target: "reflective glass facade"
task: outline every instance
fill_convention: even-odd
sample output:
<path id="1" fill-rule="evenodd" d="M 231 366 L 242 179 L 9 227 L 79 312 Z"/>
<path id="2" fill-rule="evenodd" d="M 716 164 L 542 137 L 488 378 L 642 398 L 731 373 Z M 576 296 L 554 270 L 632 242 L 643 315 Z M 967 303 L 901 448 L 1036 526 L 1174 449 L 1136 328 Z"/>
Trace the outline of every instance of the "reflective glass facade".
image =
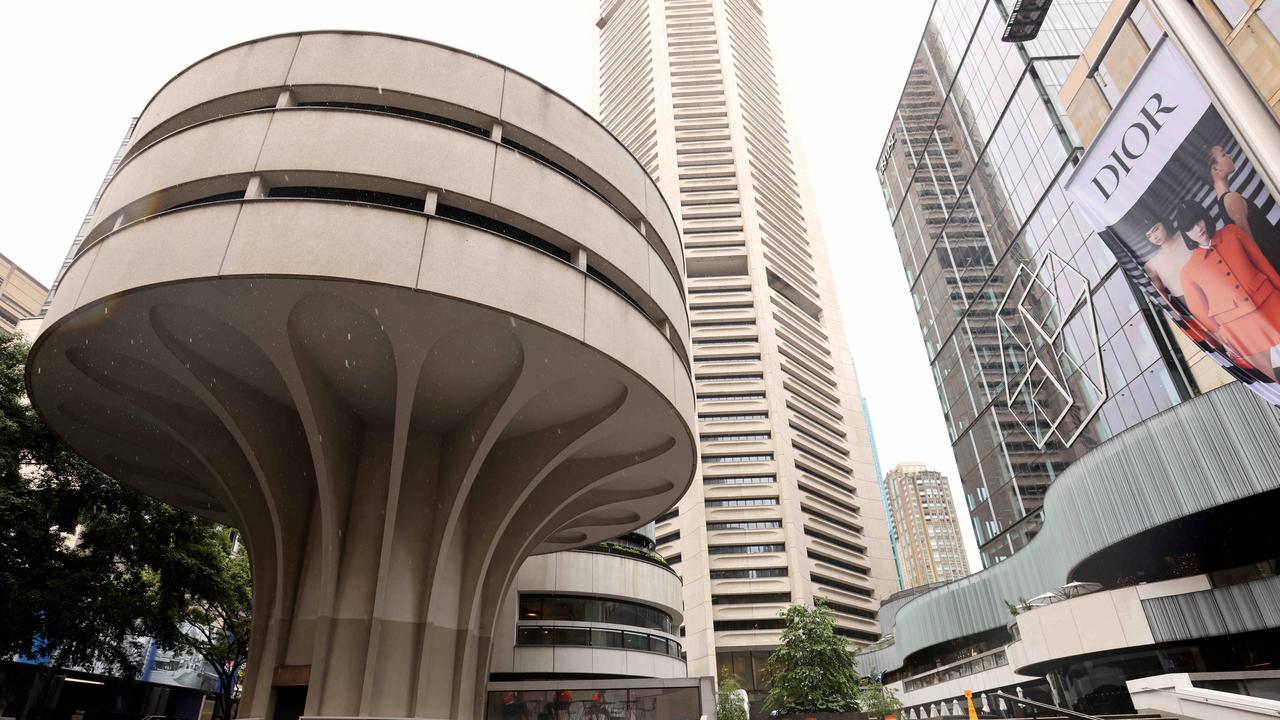
<path id="1" fill-rule="evenodd" d="M 1036 40 L 1019 45 L 1000 42 L 1009 4 L 999 0 L 937 0 L 922 39 L 877 168 L 954 449 L 968 508 L 985 567 L 1007 558 L 1038 533 L 1042 500 L 1052 481 L 1076 459 L 1105 439 L 1175 404 L 1195 392 L 1167 330 L 1119 270 L 1114 258 L 1060 189 L 1082 147 L 1079 137 L 1058 100 L 1059 90 L 1110 1 L 1057 0 Z"/>
<path id="2" fill-rule="evenodd" d="M 487 694 L 486 720 L 533 720 L 537 718 L 574 718 L 603 717 L 642 720 L 694 720 L 707 715 L 709 708 L 702 707 L 698 687 L 613 688 L 568 688 L 541 690 L 524 689 L 514 690 L 490 690 Z"/>
<path id="3" fill-rule="evenodd" d="M 519 601 L 519 618 L 520 622 L 543 621 L 562 621 L 595 622 L 625 625 L 655 630 L 671 634 L 673 622 L 670 615 L 656 608 L 633 602 L 592 597 L 521 594 Z"/>

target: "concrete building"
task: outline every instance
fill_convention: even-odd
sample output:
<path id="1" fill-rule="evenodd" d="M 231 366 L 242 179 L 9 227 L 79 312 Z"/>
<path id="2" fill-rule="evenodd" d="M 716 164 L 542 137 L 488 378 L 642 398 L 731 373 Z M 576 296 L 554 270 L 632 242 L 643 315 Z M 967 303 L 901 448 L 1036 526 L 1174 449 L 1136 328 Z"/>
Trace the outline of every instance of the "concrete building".
<path id="1" fill-rule="evenodd" d="M 57 273 L 38 314 L 41 318 L 47 313 L 63 277 L 78 254 L 81 246 L 93 227 L 93 221 L 99 204 L 112 178 L 122 162 L 129 147 L 133 133 L 137 123 L 137 118 L 133 118 L 130 122 L 127 130 L 110 163 L 100 186 L 90 204 L 80 227 L 68 250 L 67 254 Z"/>
<path id="2" fill-rule="evenodd" d="M 19 332 L 19 321 L 38 315 L 43 296 L 47 295 L 48 290 L 19 266 L 0 253 L 0 329 L 10 332 Z"/>
<path id="3" fill-rule="evenodd" d="M 254 568 L 255 612 L 251 667 L 240 712 L 252 717 L 341 716 L 468 718 L 481 716 L 504 603 L 526 556 L 590 546 L 640 526 L 677 502 L 695 474 L 694 407 L 679 236 L 671 211 L 641 165 L 597 122 L 553 92 L 516 72 L 464 52 L 408 38 L 364 33 L 320 32 L 275 36 L 234 46 L 194 63 L 163 87 L 148 104 L 55 295 L 28 362 L 30 400 L 51 427 L 87 459 L 135 488 L 243 531 Z M 695 680 L 674 697 L 706 695 Z M 654 714 L 664 706 L 642 692 Z"/>
<path id="4" fill-rule="evenodd" d="M 837 631 L 858 644 L 877 640 L 877 602 L 897 589 L 895 570 L 844 324 L 836 301 L 825 245 L 797 149 L 789 139 L 782 93 L 772 63 L 764 7 L 756 0 L 602 0 L 600 12 L 600 118 L 633 153 L 677 209 L 684 245 L 702 467 L 691 491 L 658 522 L 659 551 L 678 569 L 685 583 L 685 646 L 692 675 L 734 672 L 751 692 L 760 688 L 764 660 L 783 630 L 778 611 L 789 603 L 825 598 L 836 613 Z"/>
<path id="5" fill-rule="evenodd" d="M 885 475 L 890 513 L 897 531 L 896 547 L 905 586 L 909 588 L 961 578 L 969 574 L 969 566 L 947 477 L 918 463 L 900 463 Z"/>
<path id="6" fill-rule="evenodd" d="M 569 678 L 683 678 L 687 676 L 678 629 L 682 621 L 682 584 L 678 575 L 654 550 L 653 539 L 642 531 L 572 551 L 533 556 L 524 562 L 503 605 L 502 615 L 514 621 L 501 626 L 495 635 L 491 677 L 494 681 Z"/>
<path id="7" fill-rule="evenodd" d="M 882 505 L 893 555 L 899 590 L 904 589 L 904 579 L 898 549 L 898 541 L 894 518 L 890 510 L 888 496 L 883 472 L 879 459 L 875 440 L 874 427 L 867 399 L 863 396 L 862 401 L 863 413 L 867 428 L 868 438 L 871 448 L 873 464 L 882 501 Z M 882 603 L 886 600 L 882 599 Z"/>
<path id="8" fill-rule="evenodd" d="M 1174 13 L 1181 29 L 1229 51 L 1253 83 L 1253 91 L 1276 110 L 1277 2 L 1055 1 L 1038 38 L 1024 43 L 1000 42 L 1007 6 L 999 1 L 941 0 L 935 4 L 877 169 L 931 356 L 985 570 L 959 580 L 898 595 L 880 609 L 885 640 L 861 653 L 860 662 L 901 692 L 910 719 L 963 700 L 961 692 L 1002 690 L 1096 714 L 1170 707 L 1155 696 L 1170 690 L 1169 672 L 1202 689 L 1268 697 L 1280 665 L 1280 617 L 1275 518 L 1280 502 L 1280 411 L 1234 380 L 1151 306 L 1061 186 L 1165 31 L 1161 13 Z M 1032 319 L 1044 338 L 1067 338 L 1053 347 L 1064 370 L 1060 396 L 1007 393 L 1027 372 L 1023 347 L 1011 343 Z M 1256 177 L 1237 176 L 1230 182 L 1256 188 Z M 1276 217 L 1275 199 L 1254 195 Z"/>

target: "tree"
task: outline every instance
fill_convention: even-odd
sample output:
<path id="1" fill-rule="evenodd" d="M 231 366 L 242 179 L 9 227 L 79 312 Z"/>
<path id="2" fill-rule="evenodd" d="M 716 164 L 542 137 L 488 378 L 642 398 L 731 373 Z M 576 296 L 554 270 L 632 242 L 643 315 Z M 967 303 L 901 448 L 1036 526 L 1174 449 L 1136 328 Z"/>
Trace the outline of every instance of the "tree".
<path id="1" fill-rule="evenodd" d="M 765 708 L 785 714 L 823 712 L 851 712 L 859 709 L 859 678 L 856 662 L 848 649 L 846 641 L 835 634 L 833 613 L 820 599 L 812 608 L 799 604 L 791 605 L 779 613 L 787 621 L 779 645 L 768 659 L 767 666 L 770 688 L 765 700 Z"/>
<path id="2" fill-rule="evenodd" d="M 869 678 L 864 680 L 860 688 L 859 697 L 859 705 L 861 710 L 874 717 L 883 717 L 887 715 L 899 713 L 903 707 L 900 700 L 891 688 L 887 688 L 880 682 Z"/>
<path id="3" fill-rule="evenodd" d="M 739 693 L 743 688 L 735 676 L 731 673 L 725 673 L 719 677 L 717 698 L 716 715 L 718 720 L 747 720 L 747 713 L 742 703 Z"/>
<path id="4" fill-rule="evenodd" d="M 236 550 L 231 531 L 221 528 L 217 551 L 202 564 L 200 574 L 175 603 L 152 596 L 148 606 L 161 610 L 148 617 L 148 631 L 164 648 L 186 651 L 200 656 L 214 669 L 219 681 L 213 716 L 217 718 L 230 718 L 240 673 L 248 658 L 248 644 L 252 613 L 251 580 L 247 552 Z M 152 594 L 162 593 L 166 583 L 152 582 Z"/>
<path id="5" fill-rule="evenodd" d="M 228 529 L 134 492 L 97 470 L 53 435 L 25 399 L 23 369 L 28 347 L 16 336 L 0 331 L 0 518 L 0 597 L 5 598 L 6 616 L 0 624 L 0 656 L 34 656 L 51 665 L 66 667 L 96 666 L 129 677 L 138 671 L 144 656 L 135 639 L 150 635 L 169 647 L 186 647 L 174 629 L 189 626 L 198 629 L 203 618 L 235 633 L 227 647 L 247 646 L 250 589 L 246 553 L 231 556 Z M 223 658 L 236 653 L 212 652 L 201 656 Z M 211 661 L 221 676 L 223 667 Z"/>

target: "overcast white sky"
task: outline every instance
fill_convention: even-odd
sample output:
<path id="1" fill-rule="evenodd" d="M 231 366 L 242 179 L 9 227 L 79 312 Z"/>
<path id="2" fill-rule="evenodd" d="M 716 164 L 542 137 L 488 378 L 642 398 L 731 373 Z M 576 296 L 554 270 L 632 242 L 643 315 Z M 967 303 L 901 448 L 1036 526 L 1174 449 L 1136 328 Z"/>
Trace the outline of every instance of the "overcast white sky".
<path id="1" fill-rule="evenodd" d="M 491 0 L 473 3 L 413 1 L 224 2 L 191 6 L 169 2 L 83 3 L 71 9 L 60 3 L 18 3 L 6 9 L 7 38 L 0 46 L 0 69 L 7 106 L 0 120 L 8 161 L 0 179 L 0 197 L 9 230 L 0 239 L 0 250 L 46 285 L 51 282 L 129 122 L 163 83 L 193 61 L 231 44 L 266 35 L 314 28 L 374 30 L 425 38 L 475 52 L 526 73 L 586 107 L 593 97 L 597 0 Z M 952 455 L 874 167 L 931 4 L 930 0 L 899 0 L 889 3 L 836 0 L 773 0 L 767 3 L 775 60 L 791 102 L 793 138 L 804 146 L 862 388 L 870 405 L 880 459 L 885 471 L 900 461 L 920 460 L 950 476 L 956 501 L 962 498 Z M 962 522 L 974 569 L 979 566 L 969 523 Z"/>

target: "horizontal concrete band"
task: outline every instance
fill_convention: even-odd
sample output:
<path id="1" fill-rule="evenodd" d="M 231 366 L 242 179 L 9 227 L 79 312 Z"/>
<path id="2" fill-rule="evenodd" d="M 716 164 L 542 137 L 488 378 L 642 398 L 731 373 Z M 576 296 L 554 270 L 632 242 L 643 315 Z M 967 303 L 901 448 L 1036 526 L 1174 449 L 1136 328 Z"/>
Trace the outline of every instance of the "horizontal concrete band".
<path id="1" fill-rule="evenodd" d="M 192 206 L 124 227 L 84 251 L 69 268 L 45 322 L 48 327 L 76 308 L 143 286 L 220 277 L 273 276 L 332 277 L 408 288 L 455 298 L 519 316 L 578 340 L 608 355 L 644 379 L 675 408 L 693 437 L 694 400 L 691 380 L 670 340 L 622 297 L 577 268 L 524 245 L 474 227 L 417 214 L 376 207 L 307 200 L 257 200 Z"/>
<path id="2" fill-rule="evenodd" d="M 654 564 L 625 556 L 586 551 L 572 551 L 527 558 L 517 575 L 516 586 L 523 593 L 582 595 L 597 598 L 611 598 L 636 602 L 658 608 L 672 617 L 673 628 L 683 623 L 682 583 L 679 577 Z M 661 631 L 650 631 L 661 636 Z"/>
<path id="3" fill-rule="evenodd" d="M 394 97 L 412 102 L 410 109 L 442 115 L 486 128 L 493 123 L 501 124 L 503 133 L 573 171 L 631 220 L 644 220 L 656 236 L 653 243 L 670 267 L 684 266 L 679 236 L 672 212 L 642 165 L 597 120 L 555 92 L 521 74 L 473 54 L 416 39 L 381 34 L 323 31 L 269 37 L 233 46 L 198 61 L 174 78 L 153 97 L 137 122 L 133 152 L 186 125 L 230 112 L 274 105 L 281 88 L 297 88 L 302 96 L 323 100 L 341 93 L 368 103 L 391 104 Z"/>
<path id="4" fill-rule="evenodd" d="M 1069 467 L 1051 486 L 1044 504 L 1044 529 L 1022 550 L 996 566 L 912 598 L 902 605 L 885 631 L 894 635 L 894 644 L 858 655 L 863 671 L 881 672 L 900 668 L 909 655 L 937 644 L 1004 626 L 1010 617 L 1005 603 L 1036 595 L 1073 580 L 1090 580 L 1072 575 L 1073 568 L 1094 554 L 1143 531 L 1216 506 L 1280 488 L 1280 409 L 1271 406 L 1237 382 L 1183 403 L 1108 440 Z"/>
<path id="5" fill-rule="evenodd" d="M 82 253 L 115 228 L 193 202 L 248 190 L 256 176 L 260 194 L 274 187 L 308 186 L 420 199 L 435 191 L 439 202 L 518 228 L 562 248 L 583 248 L 590 266 L 626 292 L 658 322 L 668 321 L 674 334 L 672 343 L 687 363 L 688 332 L 681 277 L 645 239 L 641 232 L 600 198 L 567 177 L 530 156 L 462 130 L 403 117 L 341 108 L 289 108 L 228 116 L 187 127 L 147 147 L 119 169 L 100 201 L 93 229 L 86 238 Z"/>
<path id="6" fill-rule="evenodd" d="M 610 598 L 655 607 L 671 617 L 673 630 L 683 623 L 682 584 L 680 578 L 666 568 L 638 558 L 590 551 L 571 551 L 534 556 L 525 560 L 516 577 L 513 589 L 504 600 L 502 616 L 527 621 L 527 625 L 603 629 L 656 635 L 681 644 L 683 638 L 651 628 L 596 622 L 529 619 L 519 615 L 519 596 L 524 594 L 586 597 L 599 599 Z M 516 635 L 518 623 L 509 623 L 495 628 L 493 660 L 490 665 L 490 672 L 547 672 L 609 674 L 658 677 L 684 677 L 687 667 L 681 658 L 640 650 L 596 646 L 518 645 Z"/>

